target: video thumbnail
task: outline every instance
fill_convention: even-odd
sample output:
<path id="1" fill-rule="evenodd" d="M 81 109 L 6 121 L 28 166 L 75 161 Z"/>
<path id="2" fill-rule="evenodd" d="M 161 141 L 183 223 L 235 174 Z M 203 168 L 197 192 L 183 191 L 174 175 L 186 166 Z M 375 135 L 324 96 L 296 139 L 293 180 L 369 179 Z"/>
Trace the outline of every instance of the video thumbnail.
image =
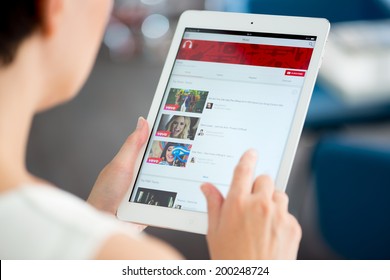
<path id="1" fill-rule="evenodd" d="M 199 118 L 191 117 L 176 115 L 170 115 L 164 114 L 161 118 L 156 134 L 156 136 L 165 137 L 194 140 L 195 135 L 199 124 Z"/>
<path id="2" fill-rule="evenodd" d="M 146 204 L 151 205 L 160 206 L 172 208 L 174 205 L 175 200 L 177 195 L 177 193 L 158 190 L 149 189 L 145 188 L 138 188 L 136 195 L 135 202 L 138 203 Z"/>
<path id="3" fill-rule="evenodd" d="M 202 113 L 205 106 L 205 103 L 208 95 L 208 91 L 202 91 L 198 90 L 186 89 L 171 88 L 168 96 L 167 101 L 164 107 L 165 110 L 176 111 L 187 112 L 198 113 Z"/>
<path id="4" fill-rule="evenodd" d="M 169 142 L 158 141 L 154 141 L 151 148 L 147 161 L 147 163 L 163 165 L 171 166 L 184 167 L 186 166 L 192 145 Z"/>

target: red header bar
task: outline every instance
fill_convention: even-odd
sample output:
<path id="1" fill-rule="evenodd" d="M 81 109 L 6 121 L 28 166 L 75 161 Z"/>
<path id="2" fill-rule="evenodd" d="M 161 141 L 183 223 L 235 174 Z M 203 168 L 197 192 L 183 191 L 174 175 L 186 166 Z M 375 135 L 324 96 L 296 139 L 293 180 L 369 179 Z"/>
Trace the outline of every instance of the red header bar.
<path id="1" fill-rule="evenodd" d="M 307 70 L 309 65 L 313 50 L 312 48 L 293 47 L 253 44 L 226 42 L 195 40 L 184 39 L 182 40 L 180 49 L 178 53 L 177 59 L 186 60 L 235 64 L 270 67 L 296 69 Z"/>

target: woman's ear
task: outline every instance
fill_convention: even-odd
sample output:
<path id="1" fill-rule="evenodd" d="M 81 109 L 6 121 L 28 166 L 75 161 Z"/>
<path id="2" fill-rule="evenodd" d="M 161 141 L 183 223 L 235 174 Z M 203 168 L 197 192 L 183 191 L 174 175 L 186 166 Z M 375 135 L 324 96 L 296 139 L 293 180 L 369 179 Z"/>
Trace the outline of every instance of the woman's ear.
<path id="1" fill-rule="evenodd" d="M 44 36 L 51 36 L 55 33 L 59 26 L 61 17 L 63 16 L 64 6 L 64 0 L 41 0 L 36 2 L 38 2 L 38 6 L 37 8 L 39 12 L 41 24 L 41 29 Z"/>

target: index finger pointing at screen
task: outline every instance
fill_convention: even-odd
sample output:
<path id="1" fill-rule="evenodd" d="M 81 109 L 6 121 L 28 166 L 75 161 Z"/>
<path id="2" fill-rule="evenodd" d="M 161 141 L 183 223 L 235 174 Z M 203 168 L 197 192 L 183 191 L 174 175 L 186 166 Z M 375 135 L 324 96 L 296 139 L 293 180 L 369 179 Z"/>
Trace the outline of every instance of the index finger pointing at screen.
<path id="1" fill-rule="evenodd" d="M 228 196 L 235 195 L 233 196 L 252 193 L 253 178 L 254 172 L 256 166 L 257 158 L 257 154 L 254 149 L 250 149 L 244 153 L 235 169 L 230 190 Z"/>

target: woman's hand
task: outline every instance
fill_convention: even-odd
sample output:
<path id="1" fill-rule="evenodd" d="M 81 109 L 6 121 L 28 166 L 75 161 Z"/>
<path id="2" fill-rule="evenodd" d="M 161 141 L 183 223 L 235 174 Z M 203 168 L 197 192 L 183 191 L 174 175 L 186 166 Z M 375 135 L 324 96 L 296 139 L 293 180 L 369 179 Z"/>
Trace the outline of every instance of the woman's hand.
<path id="1" fill-rule="evenodd" d="M 298 248 L 301 237 L 301 229 L 297 221 L 288 211 L 288 197 L 284 192 L 274 191 L 274 184 L 269 176 L 259 176 L 253 181 L 253 176 L 257 158 L 256 154 L 253 150 L 249 150 L 242 157 L 235 170 L 230 190 L 225 200 L 216 187 L 209 183 L 202 185 L 202 190 L 207 199 L 209 224 L 207 238 L 211 259 L 296 259 Z"/>
<path id="2" fill-rule="evenodd" d="M 141 148 L 145 143 L 148 137 L 148 124 L 146 120 L 140 117 L 138 121 L 136 130 L 129 136 L 120 150 L 110 163 L 106 165 L 99 175 L 91 192 L 87 201 L 98 209 L 115 215 L 118 207 L 129 187 L 134 175 L 134 167 L 136 159 L 138 156 Z"/>

